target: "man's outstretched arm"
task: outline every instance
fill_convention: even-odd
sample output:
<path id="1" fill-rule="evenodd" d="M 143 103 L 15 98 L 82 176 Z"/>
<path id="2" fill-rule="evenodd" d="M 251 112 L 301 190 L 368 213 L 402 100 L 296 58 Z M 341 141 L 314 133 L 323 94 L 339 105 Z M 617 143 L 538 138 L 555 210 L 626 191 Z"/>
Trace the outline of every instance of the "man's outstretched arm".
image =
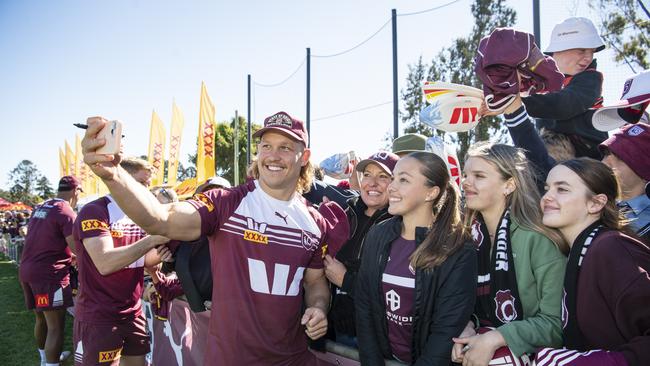
<path id="1" fill-rule="evenodd" d="M 140 184 L 118 165 L 121 159 L 121 155 L 111 155 L 99 154 L 95 151 L 106 143 L 105 139 L 96 137 L 98 133 L 108 121 L 101 117 L 92 117 L 87 120 L 88 127 L 82 141 L 84 160 L 96 175 L 102 179 L 120 208 L 124 211 L 126 215 L 148 233 L 163 235 L 171 239 L 190 241 L 198 239 L 200 235 L 201 221 L 199 213 L 188 203 L 182 202 L 162 205 L 142 184 Z"/>
<path id="2" fill-rule="evenodd" d="M 142 257 L 153 248 L 169 241 L 166 237 L 154 235 L 145 237 L 131 245 L 124 246 L 116 248 L 113 247 L 113 239 L 109 236 L 100 236 L 83 239 L 83 244 L 85 248 L 99 272 L 103 275 L 108 275 L 128 266 Z"/>

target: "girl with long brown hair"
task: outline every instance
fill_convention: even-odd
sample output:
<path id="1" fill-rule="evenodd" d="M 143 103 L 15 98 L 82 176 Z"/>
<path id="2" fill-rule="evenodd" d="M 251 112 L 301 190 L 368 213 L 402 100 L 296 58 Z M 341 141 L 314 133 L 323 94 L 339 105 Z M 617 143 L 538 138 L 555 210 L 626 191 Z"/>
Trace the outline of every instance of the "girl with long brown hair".
<path id="1" fill-rule="evenodd" d="M 450 179 L 446 165 L 440 157 L 428 152 L 415 152 L 399 160 L 394 170 L 393 181 L 389 186 L 389 211 L 394 217 L 374 226 L 367 234 L 361 266 L 358 273 L 355 303 L 357 314 L 357 333 L 361 363 L 365 365 L 383 365 L 385 359 L 395 359 L 409 364 L 449 366 L 452 344 L 451 338 L 461 332 L 474 308 L 476 268 L 476 253 L 463 227 L 460 217 L 458 190 Z"/>
<path id="2" fill-rule="evenodd" d="M 618 183 L 613 171 L 603 163 L 587 158 L 579 158 L 560 163 L 550 171 L 546 181 L 546 192 L 541 201 L 544 224 L 559 230 L 571 247 L 564 281 L 564 295 L 562 301 L 562 319 L 565 350 L 545 348 L 537 354 L 538 364 L 555 365 L 560 361 L 573 360 L 565 365 L 650 365 L 650 249 L 633 235 L 622 215 L 617 208 L 615 200 L 619 192 Z"/>

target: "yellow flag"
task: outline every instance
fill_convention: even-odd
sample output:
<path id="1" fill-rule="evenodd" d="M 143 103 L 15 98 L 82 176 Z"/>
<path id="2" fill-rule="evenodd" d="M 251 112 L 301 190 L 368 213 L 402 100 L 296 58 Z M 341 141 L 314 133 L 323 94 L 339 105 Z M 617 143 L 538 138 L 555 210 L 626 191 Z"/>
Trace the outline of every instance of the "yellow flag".
<path id="1" fill-rule="evenodd" d="M 154 110 L 152 116 L 150 131 L 150 137 L 148 151 L 148 160 L 154 168 L 154 171 L 152 175 L 152 186 L 156 186 L 164 184 L 164 159 L 165 141 L 166 135 L 164 126 L 162 121 Z"/>
<path id="2" fill-rule="evenodd" d="M 97 186 L 98 184 L 97 180 L 98 180 L 97 176 L 89 169 L 88 170 L 88 174 L 86 184 L 83 188 L 86 193 L 86 195 L 91 196 L 96 195 L 98 194 L 98 190 Z"/>
<path id="3" fill-rule="evenodd" d="M 74 169 L 74 155 L 72 149 L 66 139 L 65 142 L 65 147 L 66 169 L 66 175 L 76 175 Z"/>
<path id="4" fill-rule="evenodd" d="M 177 180 L 177 174 L 179 162 L 181 140 L 182 136 L 182 132 L 184 125 L 184 118 L 182 113 L 174 101 L 172 109 L 172 117 L 170 133 L 170 141 L 168 165 L 167 182 L 170 185 L 175 185 Z"/>
<path id="5" fill-rule="evenodd" d="M 78 135 L 79 134 L 75 134 L 75 165 L 77 173 L 76 177 L 80 180 L 82 189 L 84 190 L 81 195 L 82 197 L 86 195 L 85 187 L 88 176 L 89 167 L 84 163 L 82 149 L 81 145 L 81 141 Z"/>
<path id="6" fill-rule="evenodd" d="M 202 82 L 200 105 L 199 124 L 198 139 L 197 162 L 197 173 L 196 178 L 198 184 L 202 184 L 206 179 L 215 175 L 215 156 L 214 152 L 215 142 L 215 108 L 208 95 L 205 83 Z"/>
<path id="7" fill-rule="evenodd" d="M 59 149 L 59 153 L 60 171 L 60 177 L 62 177 L 66 175 L 66 162 L 65 155 L 62 149 L 60 147 Z"/>

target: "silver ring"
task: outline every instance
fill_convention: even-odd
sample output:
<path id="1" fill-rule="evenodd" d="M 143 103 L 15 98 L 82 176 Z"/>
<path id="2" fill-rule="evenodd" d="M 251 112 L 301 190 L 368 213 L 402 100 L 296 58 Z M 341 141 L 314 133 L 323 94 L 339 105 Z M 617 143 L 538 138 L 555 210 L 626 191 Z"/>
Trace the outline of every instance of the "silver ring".
<path id="1" fill-rule="evenodd" d="M 470 344 L 466 344 L 468 345 L 465 345 L 461 351 L 463 353 L 464 353 L 471 349 L 471 345 Z"/>

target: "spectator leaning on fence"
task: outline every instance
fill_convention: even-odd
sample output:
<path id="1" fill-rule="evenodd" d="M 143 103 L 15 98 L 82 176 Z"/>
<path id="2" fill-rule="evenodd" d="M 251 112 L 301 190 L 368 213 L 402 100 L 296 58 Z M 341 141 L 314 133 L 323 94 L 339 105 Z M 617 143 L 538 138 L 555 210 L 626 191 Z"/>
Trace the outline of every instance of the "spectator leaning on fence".
<path id="1" fill-rule="evenodd" d="M 66 309 L 73 305 L 69 271 L 74 254 L 73 225 L 76 215 L 73 210 L 82 189 L 79 180 L 72 176 L 63 176 L 59 182 L 57 196 L 36 207 L 31 218 L 19 269 L 19 277 L 23 288 L 27 309 L 34 310 L 35 320 L 34 333 L 41 360 L 41 365 L 56 365 L 70 353 L 62 354 Z"/>

